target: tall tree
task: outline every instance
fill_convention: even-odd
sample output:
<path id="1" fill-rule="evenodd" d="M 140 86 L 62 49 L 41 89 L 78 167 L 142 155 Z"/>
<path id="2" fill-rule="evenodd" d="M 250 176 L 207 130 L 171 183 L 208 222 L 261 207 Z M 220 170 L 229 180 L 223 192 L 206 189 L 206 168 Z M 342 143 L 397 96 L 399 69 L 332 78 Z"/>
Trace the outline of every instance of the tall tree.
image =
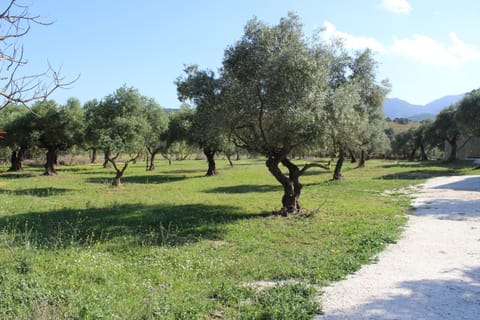
<path id="1" fill-rule="evenodd" d="M 113 186 L 120 186 L 122 178 L 129 164 L 135 161 L 140 155 L 145 146 L 145 140 L 149 127 L 146 115 L 146 106 L 149 99 L 139 93 L 137 89 L 124 86 L 115 91 L 114 93 L 107 96 L 90 110 L 92 117 L 98 121 L 99 126 L 93 131 L 99 138 L 99 145 L 105 153 L 108 162 L 110 162 L 115 170 L 116 175 L 112 183 Z M 124 159 L 119 158 L 122 155 Z"/>
<path id="2" fill-rule="evenodd" d="M 266 165 L 269 171 L 283 187 L 283 193 L 281 214 L 298 213 L 302 209 L 299 200 L 302 188 L 299 179 L 307 170 L 317 164 L 307 164 L 300 168 L 289 159 L 292 152 L 300 151 L 310 147 L 315 143 L 319 142 L 324 129 L 323 116 L 324 96 L 329 71 L 323 62 L 326 57 L 309 44 L 302 33 L 302 26 L 297 16 L 291 14 L 281 19 L 279 25 L 269 26 L 254 18 L 247 23 L 243 36 L 237 43 L 226 50 L 223 65 L 223 79 L 224 83 L 222 108 L 225 122 L 230 128 L 234 142 L 246 150 L 267 156 Z M 283 173 L 279 166 L 281 164 L 288 170 L 288 174 Z"/>
<path id="3" fill-rule="evenodd" d="M 193 102 L 196 108 L 193 117 L 189 135 L 191 141 L 202 149 L 207 159 L 208 165 L 206 176 L 212 176 L 217 174 L 215 159 L 215 155 L 221 150 L 225 139 L 223 133 L 223 119 L 220 117 L 219 108 L 221 100 L 220 95 L 221 91 L 220 84 L 220 80 L 215 78 L 214 72 L 208 71 L 200 71 L 196 65 L 185 67 L 185 76 L 177 79 L 177 90 L 179 99 L 184 102 L 187 100 Z"/>
<path id="4" fill-rule="evenodd" d="M 29 63 L 19 39 L 25 36 L 30 32 L 32 25 L 41 25 L 46 26 L 52 24 L 41 20 L 40 16 L 31 14 L 27 5 L 19 4 L 17 0 L 4 1 L 0 8 L 0 31 L 1 29 L 0 41 L 0 110 L 12 103 L 26 105 L 35 101 L 45 101 L 57 88 L 67 87 L 75 81 L 67 83 L 59 74 L 59 72 L 55 70 L 49 65 L 46 71 L 35 74 L 28 75 L 22 74 L 22 67 Z"/>

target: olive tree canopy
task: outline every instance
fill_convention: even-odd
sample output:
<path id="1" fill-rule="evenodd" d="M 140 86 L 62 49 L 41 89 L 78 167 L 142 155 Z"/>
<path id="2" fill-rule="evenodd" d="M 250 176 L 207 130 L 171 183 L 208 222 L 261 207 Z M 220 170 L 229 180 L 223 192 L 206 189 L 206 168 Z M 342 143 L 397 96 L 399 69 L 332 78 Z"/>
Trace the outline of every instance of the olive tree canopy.
<path id="1" fill-rule="evenodd" d="M 282 18 L 277 26 L 269 26 L 254 18 L 246 24 L 244 36 L 235 44 L 226 50 L 223 65 L 223 111 L 225 121 L 231 131 L 233 141 L 238 145 L 250 151 L 262 154 L 267 157 L 266 164 L 269 170 L 278 182 L 282 184 L 284 191 L 281 214 L 298 213 L 301 209 L 299 199 L 302 187 L 298 179 L 306 170 L 316 164 L 307 164 L 301 168 L 292 162 L 289 157 L 294 152 L 307 149 L 320 142 L 324 127 L 322 118 L 325 101 L 325 92 L 329 71 L 325 60 L 330 58 L 322 54 L 304 37 L 301 24 L 297 16 L 290 14 L 287 18 Z M 280 163 L 287 168 L 289 174 L 284 174 L 279 167 Z"/>

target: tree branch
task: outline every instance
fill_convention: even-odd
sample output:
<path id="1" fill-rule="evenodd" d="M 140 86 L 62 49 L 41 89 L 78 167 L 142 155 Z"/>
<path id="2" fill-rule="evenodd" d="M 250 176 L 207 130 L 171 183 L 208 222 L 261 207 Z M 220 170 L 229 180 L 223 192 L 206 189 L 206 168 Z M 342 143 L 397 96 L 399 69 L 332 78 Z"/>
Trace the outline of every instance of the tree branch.
<path id="1" fill-rule="evenodd" d="M 331 168 L 331 161 L 330 161 L 326 164 L 328 165 L 324 165 L 319 163 L 313 163 L 305 164 L 303 168 L 300 171 L 300 176 L 304 174 L 307 170 L 311 168 L 316 167 L 322 168 L 326 170 L 330 170 Z"/>

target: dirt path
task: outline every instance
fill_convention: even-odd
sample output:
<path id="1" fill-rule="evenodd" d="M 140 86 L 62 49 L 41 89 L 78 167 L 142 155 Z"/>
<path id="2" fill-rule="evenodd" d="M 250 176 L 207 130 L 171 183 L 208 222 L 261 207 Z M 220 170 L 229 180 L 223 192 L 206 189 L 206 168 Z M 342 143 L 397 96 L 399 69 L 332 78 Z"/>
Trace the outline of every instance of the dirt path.
<path id="1" fill-rule="evenodd" d="M 398 242 L 390 246 L 380 254 L 377 264 L 368 265 L 346 279 L 324 289 L 325 293 L 322 297 L 324 316 L 317 316 L 314 320 L 375 319 L 420 319 L 424 320 L 463 319 L 480 320 L 480 176 L 463 176 L 434 178 L 427 181 L 418 192 L 414 194 L 413 204 L 416 208 L 411 214 L 404 233 Z"/>

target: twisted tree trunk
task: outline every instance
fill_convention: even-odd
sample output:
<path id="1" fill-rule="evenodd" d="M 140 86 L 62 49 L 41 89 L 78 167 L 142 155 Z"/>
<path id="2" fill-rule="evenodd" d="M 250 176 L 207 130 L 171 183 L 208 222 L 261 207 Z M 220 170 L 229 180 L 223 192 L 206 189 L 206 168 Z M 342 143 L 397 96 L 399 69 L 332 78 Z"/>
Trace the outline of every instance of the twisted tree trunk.
<path id="1" fill-rule="evenodd" d="M 335 168 L 333 176 L 333 180 L 340 180 L 342 177 L 342 168 L 345 156 L 344 155 L 344 151 L 342 150 L 340 150 L 339 155 Z"/>
<path id="2" fill-rule="evenodd" d="M 449 156 L 447 160 L 449 162 L 453 162 L 457 160 L 457 148 L 458 150 L 457 141 L 457 137 L 454 137 L 453 139 L 447 140 L 451 147 L 451 150 Z"/>
<path id="3" fill-rule="evenodd" d="M 96 148 L 92 148 L 91 151 L 91 161 L 92 165 L 94 163 L 96 163 L 97 159 L 97 150 Z"/>
<path id="4" fill-rule="evenodd" d="M 366 158 L 366 154 L 365 150 L 362 149 L 361 151 L 360 158 L 358 163 L 357 168 L 364 168 L 365 166 Z"/>
<path id="5" fill-rule="evenodd" d="M 208 165 L 208 169 L 206 175 L 207 176 L 213 176 L 218 174 L 216 170 L 216 165 L 214 157 L 215 157 L 216 150 L 213 150 L 208 148 L 204 148 L 204 153 L 207 159 Z"/>
<path id="6" fill-rule="evenodd" d="M 22 146 L 18 151 L 12 151 L 11 158 L 11 165 L 9 169 L 7 170 L 10 172 L 18 172 L 23 171 L 23 167 L 22 162 L 23 161 L 26 150 L 26 148 Z"/>
<path id="7" fill-rule="evenodd" d="M 46 161 L 44 175 L 47 176 L 53 176 L 57 175 L 57 173 L 54 166 L 55 166 L 58 157 L 57 156 L 57 149 L 53 147 L 49 147 L 47 150 L 46 157 Z"/>
<path id="8" fill-rule="evenodd" d="M 281 160 L 275 157 L 269 157 L 266 162 L 266 165 L 271 174 L 276 178 L 276 180 L 282 184 L 284 192 L 282 199 L 282 208 L 280 212 L 281 215 L 285 216 L 288 214 L 293 214 L 298 213 L 301 209 L 299 198 L 301 193 L 302 185 L 299 183 L 300 171 L 297 166 L 296 166 L 287 159 L 285 158 Z M 286 166 L 289 170 L 289 177 L 283 174 L 279 167 L 280 162 Z"/>

